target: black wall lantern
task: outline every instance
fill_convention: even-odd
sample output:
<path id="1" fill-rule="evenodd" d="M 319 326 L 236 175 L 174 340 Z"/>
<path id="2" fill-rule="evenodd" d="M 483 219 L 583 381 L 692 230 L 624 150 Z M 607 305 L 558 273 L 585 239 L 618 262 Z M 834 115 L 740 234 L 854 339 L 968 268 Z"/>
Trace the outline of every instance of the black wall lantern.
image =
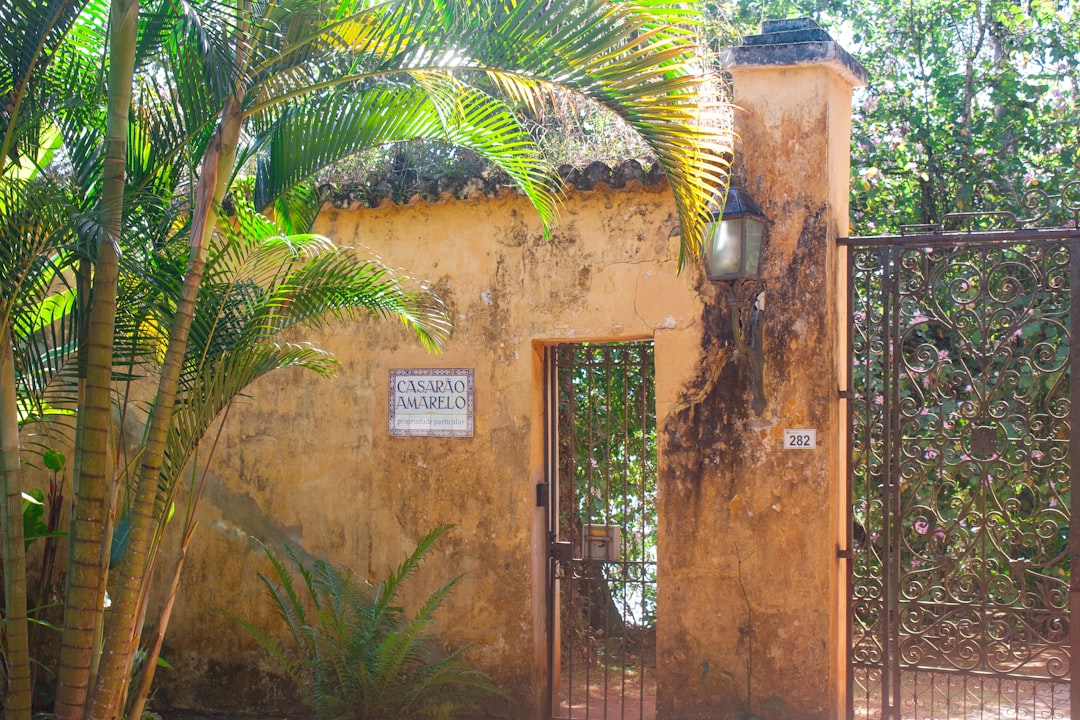
<path id="1" fill-rule="evenodd" d="M 757 278 L 760 274 L 760 261 L 765 228 L 769 220 L 746 190 L 732 187 L 728 191 L 725 205 L 722 210 L 713 212 L 705 251 L 706 271 L 710 280 L 735 280 L 743 278 Z"/>
<path id="2" fill-rule="evenodd" d="M 757 415 L 761 415 L 766 405 L 763 390 L 763 333 L 765 318 L 765 302 L 764 281 L 760 279 L 760 263 L 768 218 L 745 189 L 732 187 L 728 190 L 726 202 L 722 210 L 714 210 L 708 230 L 704 251 L 707 277 L 711 280 L 723 283 L 727 289 L 726 299 L 731 318 L 737 357 L 747 357 L 751 366 L 752 408 Z"/>

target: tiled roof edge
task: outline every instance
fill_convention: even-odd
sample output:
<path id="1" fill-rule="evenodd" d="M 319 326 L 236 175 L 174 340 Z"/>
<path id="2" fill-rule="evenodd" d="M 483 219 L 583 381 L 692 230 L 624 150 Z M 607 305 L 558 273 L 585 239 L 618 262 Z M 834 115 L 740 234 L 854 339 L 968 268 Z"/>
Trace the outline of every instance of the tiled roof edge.
<path id="1" fill-rule="evenodd" d="M 389 202 L 398 205 L 410 205 L 421 199 L 433 203 L 453 198 L 460 200 L 478 199 L 482 197 L 495 197 L 507 191 L 520 192 L 505 173 L 494 171 L 483 175 L 446 174 L 433 178 L 421 178 L 406 185 L 386 178 L 370 183 L 355 183 L 339 187 L 329 184 L 320 185 L 319 189 L 323 202 L 339 208 L 376 208 Z M 557 171 L 567 187 L 583 191 L 591 190 L 601 184 L 613 189 L 622 189 L 634 181 L 644 186 L 654 186 L 667 182 L 659 164 L 655 163 L 647 170 L 636 160 L 630 159 L 612 167 L 597 160 L 582 169 L 567 165 L 560 166 Z"/>

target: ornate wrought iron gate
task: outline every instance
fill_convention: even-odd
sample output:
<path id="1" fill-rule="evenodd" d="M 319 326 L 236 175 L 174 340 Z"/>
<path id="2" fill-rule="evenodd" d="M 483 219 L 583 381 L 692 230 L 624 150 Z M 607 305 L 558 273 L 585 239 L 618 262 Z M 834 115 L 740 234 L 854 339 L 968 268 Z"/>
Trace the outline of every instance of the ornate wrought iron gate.
<path id="1" fill-rule="evenodd" d="M 650 720 L 655 716 L 656 516 L 656 426 L 652 342 L 561 345 L 547 349 L 548 478 L 537 497 L 548 506 L 550 548 L 548 593 L 550 718 Z"/>
<path id="2" fill-rule="evenodd" d="M 971 718 L 1068 718 L 1077 661 L 1072 651 L 1077 630 L 1069 611 L 1078 594 L 1071 570 L 1080 557 L 1071 484 L 1076 458 L 1080 379 L 1070 340 L 1080 332 L 1076 295 L 1080 269 L 1080 234 L 1073 228 L 1050 231 L 940 232 L 848 241 L 851 374 L 851 572 L 849 578 L 849 717 L 887 720 Z"/>

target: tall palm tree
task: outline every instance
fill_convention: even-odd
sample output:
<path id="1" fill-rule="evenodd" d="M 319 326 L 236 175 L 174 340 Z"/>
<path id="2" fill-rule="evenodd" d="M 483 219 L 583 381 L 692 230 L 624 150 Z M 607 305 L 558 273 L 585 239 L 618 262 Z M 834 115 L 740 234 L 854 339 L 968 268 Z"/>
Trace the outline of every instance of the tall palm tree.
<path id="1" fill-rule="evenodd" d="M 212 283 L 203 286 L 209 250 L 233 227 L 218 214 L 241 167 L 255 166 L 254 207 L 273 209 L 277 217 L 303 226 L 315 214 L 317 196 L 293 189 L 329 163 L 370 146 L 416 138 L 436 139 L 470 148 L 505 170 L 533 202 L 546 226 L 556 219 L 558 181 L 516 115 L 515 108 L 538 108 L 553 94 L 569 93 L 606 107 L 619 115 L 652 146 L 669 180 L 682 221 L 683 262 L 700 249 L 711 195 L 725 185 L 731 146 L 725 106 L 712 78 L 700 71 L 691 11 L 644 0 L 616 3 L 605 0 L 389 0 L 296 0 L 262 3 L 233 0 L 168 1 L 141 11 L 135 0 L 112 0 L 104 120 L 95 115 L 88 132 L 76 132 L 71 108 L 61 113 L 74 164 L 92 178 L 97 208 L 92 303 L 85 336 L 86 367 L 77 438 L 78 489 L 71 529 L 71 555 L 56 713 L 60 718 L 114 718 L 120 714 L 145 609 L 146 590 L 179 456 L 170 438 L 185 421 L 199 379 L 222 393 L 214 378 L 194 371 L 192 348 L 200 348 L 199 304 L 212 301 Z M 100 670 L 94 662 L 109 546 L 111 498 L 116 492 L 109 437 L 117 293 L 122 267 L 114 249 L 171 214 L 161 208 L 176 210 L 170 232 L 182 227 L 188 236 L 183 272 L 160 320 L 167 344 L 131 499 L 124 559 L 105 637 Z M 0 0 L 26 17 L 39 18 L 39 4 L 57 0 Z M 131 243 L 129 256 L 147 263 L 162 256 Z"/>
<path id="2" fill-rule="evenodd" d="M 118 274 L 118 247 L 122 237 L 129 108 L 131 99 L 138 32 L 139 8 L 137 0 L 112 0 L 109 13 L 108 38 L 107 89 L 98 210 L 99 231 L 91 253 L 94 268 L 86 328 L 80 343 L 83 360 L 76 434 L 74 500 L 68 536 L 68 572 L 56 707 L 57 717 L 74 718 L 80 715 L 88 693 L 90 672 L 94 659 L 94 632 L 104 608 L 105 577 L 101 539 L 109 510 L 110 489 L 113 479 L 113 460 L 110 450 L 112 368 Z"/>
<path id="3" fill-rule="evenodd" d="M 450 333 L 449 317 L 441 301 L 427 289 L 352 251 L 316 234 L 288 234 L 283 222 L 257 213 L 244 195 L 233 193 L 234 212 L 211 239 L 203 282 L 192 323 L 157 484 L 148 574 L 157 562 L 162 535 L 190 461 L 205 433 L 237 395 L 263 374 L 287 367 L 303 367 L 328 377 L 336 372 L 338 362 L 326 352 L 308 344 L 281 340 L 281 334 L 293 328 L 344 323 L 366 313 L 401 320 L 431 350 L 442 347 Z M 150 278 L 141 278 L 139 285 L 152 288 L 133 312 L 142 316 L 124 325 L 150 329 L 143 355 L 152 355 L 156 330 L 171 321 L 177 294 L 181 255 L 164 250 L 155 257 L 161 261 Z M 192 484 L 187 493 L 186 529 L 194 527 L 194 508 L 202 487 L 189 472 Z M 155 665 L 158 644 L 143 662 L 143 685 L 134 702 L 143 702 Z M 137 611 L 141 617 L 146 613 L 146 581 Z M 160 638 L 169 617 L 165 613 L 157 624 Z M 190 534 L 185 528 L 183 556 Z M 125 684 L 131 673 L 114 681 Z M 130 511 L 123 520 L 129 529 Z M 102 686 L 111 681 L 103 676 Z"/>
<path id="4" fill-rule="evenodd" d="M 0 0 L 0 16 L 5 20 L 0 42 L 0 245 L 0 431 L 3 474 L 3 541 L 7 690 L 4 704 L 6 717 L 29 720 L 32 694 L 28 637 L 24 541 L 22 535 L 22 488 L 19 425 L 28 407 L 41 407 L 42 393 L 70 356 L 73 314 L 54 323 L 41 315 L 42 302 L 57 277 L 57 249 L 73 235 L 63 212 L 69 198 L 40 176 L 59 140 L 52 119 L 81 79 L 90 75 L 92 59 L 100 59 L 104 10 L 97 0 Z M 52 331 L 66 332 L 68 337 L 58 338 Z"/>
<path id="5" fill-rule="evenodd" d="M 53 396 L 55 379 L 74 357 L 75 316 L 69 304 L 70 294 L 61 289 L 64 279 L 61 270 L 60 244 L 65 237 L 64 194 L 52 188 L 11 180 L 0 183 L 0 434 L 3 463 L 3 560 L 6 640 L 4 649 L 8 690 L 5 711 L 9 717 L 29 718 L 31 696 L 25 548 L 23 534 L 23 494 L 20 425 L 31 419 L 48 422 L 47 408 L 63 404 Z"/>

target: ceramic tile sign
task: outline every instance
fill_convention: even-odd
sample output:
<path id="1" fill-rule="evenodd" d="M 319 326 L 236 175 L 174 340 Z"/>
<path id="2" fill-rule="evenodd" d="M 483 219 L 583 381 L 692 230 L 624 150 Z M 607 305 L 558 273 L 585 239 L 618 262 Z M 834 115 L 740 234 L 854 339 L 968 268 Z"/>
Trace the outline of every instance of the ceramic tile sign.
<path id="1" fill-rule="evenodd" d="M 470 437 L 474 436 L 474 369 L 445 369 L 391 369 L 389 376 L 389 430 L 391 436 Z"/>

